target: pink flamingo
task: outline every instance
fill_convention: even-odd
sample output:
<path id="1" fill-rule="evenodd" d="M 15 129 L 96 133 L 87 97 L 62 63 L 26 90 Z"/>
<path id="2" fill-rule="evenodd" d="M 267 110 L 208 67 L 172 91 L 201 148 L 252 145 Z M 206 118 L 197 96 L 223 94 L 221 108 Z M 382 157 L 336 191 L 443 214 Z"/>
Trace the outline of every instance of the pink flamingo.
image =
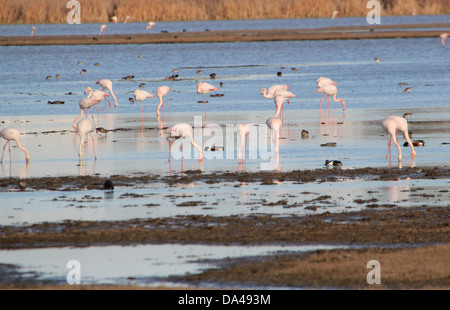
<path id="1" fill-rule="evenodd" d="M 117 16 L 112 16 L 111 19 L 113 22 L 113 23 L 117 24 L 118 19 Z"/>
<path id="2" fill-rule="evenodd" d="M 342 98 L 336 98 L 337 90 L 337 89 L 336 85 L 330 84 L 329 84 L 317 89 L 316 92 L 323 92 L 325 95 L 321 98 L 320 103 L 320 109 L 321 111 L 322 102 L 323 98 L 326 98 L 326 96 L 333 96 L 333 101 L 336 102 L 341 102 L 343 106 L 343 110 L 345 110 L 346 106 L 346 104 Z M 329 97 L 328 99 L 328 110 L 329 108 Z"/>
<path id="3" fill-rule="evenodd" d="M 101 35 L 103 33 L 105 33 L 107 26 L 108 25 L 104 24 L 103 25 L 102 24 L 100 28 L 99 35 Z"/>
<path id="4" fill-rule="evenodd" d="M 169 109 L 169 113 L 170 112 L 170 108 L 168 102 L 167 95 L 169 91 L 173 91 L 167 86 L 159 86 L 157 89 L 157 97 L 158 97 L 160 101 L 158 106 L 157 109 L 157 117 L 161 116 L 160 115 L 160 111 L 161 105 L 164 112 L 164 102 L 162 97 L 164 96 L 166 99 L 167 105 Z"/>
<path id="5" fill-rule="evenodd" d="M 20 132 L 18 129 L 9 127 L 0 131 L 0 137 L 5 138 L 3 139 L 7 140 L 3 148 L 2 157 L 0 163 L 3 163 L 3 159 L 6 146 L 7 145 L 9 145 L 9 151 L 10 161 L 11 159 L 11 150 L 10 141 L 15 140 L 18 147 L 19 148 L 25 153 L 26 159 L 26 163 L 28 163 L 30 159 L 29 154 L 26 148 L 21 145 L 20 140 Z"/>
<path id="6" fill-rule="evenodd" d="M 333 85 L 337 85 L 337 83 L 332 80 L 332 79 L 324 77 L 319 77 L 317 80 L 317 87 L 320 88 L 327 85 L 331 84 Z"/>
<path id="7" fill-rule="evenodd" d="M 75 131 L 78 131 L 77 124 L 83 115 L 83 114 L 86 109 L 90 109 L 93 121 L 94 121 L 95 124 L 93 113 L 91 108 L 98 103 L 100 102 L 96 100 L 88 97 L 84 98 L 79 101 L 80 113 L 74 120 L 73 125 L 73 129 L 74 127 Z"/>
<path id="8" fill-rule="evenodd" d="M 146 28 L 147 32 L 150 28 L 151 32 L 152 32 L 153 29 L 157 23 L 153 22 L 148 22 L 148 24 Z"/>
<path id="9" fill-rule="evenodd" d="M 148 98 L 152 98 L 156 96 L 144 90 L 138 89 L 136 89 L 134 93 L 134 98 L 135 100 L 140 101 L 141 106 L 142 124 L 142 131 L 143 129 L 143 110 L 142 101 L 143 101 Z"/>
<path id="10" fill-rule="evenodd" d="M 277 117 L 271 117 L 266 120 L 266 124 L 271 131 L 272 133 L 272 140 L 275 147 L 275 153 L 277 153 L 278 155 L 279 149 L 279 145 L 280 131 L 282 123 L 282 121 Z"/>
<path id="11" fill-rule="evenodd" d="M 219 90 L 218 88 L 208 83 L 204 82 L 199 82 L 197 85 L 197 92 L 198 94 L 203 93 L 205 96 L 205 120 L 207 119 L 206 108 L 207 101 L 206 94 L 212 91 L 216 91 Z"/>
<path id="12" fill-rule="evenodd" d="M 96 84 L 98 84 L 103 88 L 103 92 L 106 89 L 108 89 L 110 92 L 115 101 L 115 107 L 119 106 L 118 105 L 117 99 L 115 95 L 114 94 L 112 87 L 112 81 L 108 79 L 101 79 L 97 81 L 96 80 Z M 111 104 L 110 105 L 111 107 Z"/>
<path id="13" fill-rule="evenodd" d="M 128 21 L 129 20 L 132 18 L 130 16 L 126 16 L 124 23 L 125 25 Z"/>
<path id="14" fill-rule="evenodd" d="M 185 137 L 189 137 L 190 141 L 193 146 L 199 150 L 200 154 L 198 161 L 202 163 L 204 157 L 203 152 L 200 146 L 195 143 L 193 139 L 193 129 L 191 125 L 189 124 L 181 123 L 183 124 L 178 124 L 173 126 L 170 130 L 170 136 L 168 137 L 169 145 L 169 157 L 168 161 L 170 162 L 171 161 L 170 156 L 171 158 L 171 147 L 173 142 L 177 139 Z M 182 153 L 182 143 L 180 147 Z"/>
<path id="15" fill-rule="evenodd" d="M 109 101 L 105 98 L 110 96 L 105 92 L 100 90 L 97 90 L 93 91 L 91 87 L 87 87 L 84 92 L 86 94 L 88 91 L 89 93 L 88 98 L 92 99 L 96 101 L 99 103 L 104 99 L 109 102 Z M 99 108 L 97 103 L 97 122 L 99 126 Z"/>
<path id="16" fill-rule="evenodd" d="M 440 35 L 441 42 L 443 46 L 449 45 L 448 44 L 448 43 L 447 39 L 449 35 L 448 33 L 444 33 Z"/>
<path id="17" fill-rule="evenodd" d="M 389 160 L 391 157 L 391 142 L 392 140 L 397 147 L 398 151 L 398 161 L 400 162 L 402 159 L 401 148 L 398 141 L 397 131 L 402 131 L 405 139 L 406 139 L 411 149 L 411 158 L 415 158 L 416 154 L 414 147 L 409 137 L 408 130 L 407 120 L 400 116 L 388 116 L 380 122 L 381 126 L 386 132 L 388 135 L 388 150 L 386 156 L 386 160 L 389 154 Z"/>
<path id="18" fill-rule="evenodd" d="M 94 125 L 89 119 L 85 118 L 83 118 L 78 122 L 77 126 L 78 130 L 78 134 L 81 138 L 80 141 L 78 153 L 79 159 L 81 165 L 82 157 L 82 145 L 84 145 L 85 140 L 85 136 L 90 133 L 91 139 L 92 137 L 94 156 L 95 160 L 97 160 L 97 158 L 95 154 L 95 143 L 92 134 L 96 129 Z"/>
<path id="19" fill-rule="evenodd" d="M 244 155 L 244 159 L 246 152 L 248 143 L 247 140 L 250 130 L 250 124 L 246 123 L 242 123 L 237 126 L 237 130 L 240 136 L 240 139 L 241 143 L 238 149 L 238 156 L 239 164 L 241 164 L 241 151 L 244 147 L 245 145 Z"/>
<path id="20" fill-rule="evenodd" d="M 333 10 L 331 19 L 335 19 L 339 17 L 339 11 L 334 11 Z"/>
<path id="21" fill-rule="evenodd" d="M 32 28 L 31 36 L 34 36 L 36 28 L 34 25 Z"/>
<path id="22" fill-rule="evenodd" d="M 277 90 L 284 90 L 288 91 L 290 86 L 286 85 L 276 84 L 278 85 L 272 85 L 267 91 L 266 88 L 262 88 L 260 92 L 265 98 L 269 99 L 273 99 Z"/>

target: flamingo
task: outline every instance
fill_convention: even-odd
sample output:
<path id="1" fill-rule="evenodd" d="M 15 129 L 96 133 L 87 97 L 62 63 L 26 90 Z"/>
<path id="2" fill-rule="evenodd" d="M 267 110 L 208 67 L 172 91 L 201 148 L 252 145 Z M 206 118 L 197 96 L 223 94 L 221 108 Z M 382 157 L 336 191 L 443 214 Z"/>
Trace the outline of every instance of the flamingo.
<path id="1" fill-rule="evenodd" d="M 128 21 L 128 19 L 129 21 L 131 17 L 130 16 L 126 16 L 124 23 L 125 25 Z"/>
<path id="2" fill-rule="evenodd" d="M 82 145 L 83 145 L 85 141 L 85 137 L 88 133 L 91 136 L 93 144 L 94 156 L 95 160 L 97 160 L 97 158 L 95 154 L 95 144 L 94 139 L 92 135 L 92 133 L 96 130 L 94 125 L 89 119 L 85 118 L 79 121 L 77 125 L 78 130 L 78 134 L 81 138 L 80 141 L 78 154 L 81 165 L 82 155 Z"/>
<path id="3" fill-rule="evenodd" d="M 267 91 L 266 88 L 262 88 L 260 92 L 265 98 L 269 99 L 273 99 L 277 90 L 284 90 L 288 91 L 290 86 L 286 85 L 276 84 L 278 85 L 272 85 Z"/>
<path id="4" fill-rule="evenodd" d="M 147 31 L 150 29 L 152 33 L 153 27 L 158 23 L 154 22 L 148 22 L 148 24 L 146 28 Z"/>
<path id="5" fill-rule="evenodd" d="M 7 140 L 3 148 L 2 157 L 0 163 L 3 163 L 3 159 L 5 150 L 7 143 L 9 146 L 9 151 L 10 161 L 11 159 L 11 148 L 10 141 L 15 140 L 18 147 L 23 151 L 24 151 L 26 158 L 26 163 L 28 163 L 30 159 L 29 154 L 26 148 L 21 145 L 19 137 L 20 137 L 20 132 L 17 128 L 8 127 L 0 131 L 0 137 L 5 138 L 3 139 Z"/>
<path id="6" fill-rule="evenodd" d="M 334 19 L 338 18 L 339 12 L 340 11 L 333 11 L 332 13 L 332 17 L 330 18 Z"/>
<path id="7" fill-rule="evenodd" d="M 112 81 L 108 79 L 101 79 L 97 81 L 96 80 L 96 84 L 98 84 L 104 89 L 102 90 L 108 89 L 110 92 L 115 101 L 115 107 L 119 106 L 118 105 L 117 99 L 112 89 Z"/>
<path id="8" fill-rule="evenodd" d="M 449 33 L 444 33 L 440 35 L 441 42 L 443 46 L 449 45 L 448 44 L 448 43 L 447 39 L 449 35 Z"/>
<path id="9" fill-rule="evenodd" d="M 398 141 L 397 131 L 402 131 L 405 139 L 406 139 L 411 149 L 411 158 L 415 158 L 416 154 L 414 147 L 409 137 L 408 130 L 407 120 L 400 116 L 388 116 L 380 122 L 381 126 L 386 132 L 388 135 L 388 150 L 386 156 L 386 160 L 388 155 L 391 157 L 391 142 L 392 140 L 397 147 L 398 151 L 398 161 L 400 162 L 402 159 L 401 148 Z"/>
<path id="10" fill-rule="evenodd" d="M 107 26 L 108 25 L 105 24 L 101 25 L 100 29 L 99 34 L 100 35 L 106 31 Z"/>
<path id="11" fill-rule="evenodd" d="M 326 85 L 317 89 L 316 92 L 323 92 L 325 95 L 321 98 L 320 103 L 320 108 L 321 110 L 322 102 L 323 98 L 324 98 L 327 96 L 333 96 L 333 101 L 336 102 L 341 102 L 343 106 L 343 110 L 345 110 L 346 106 L 346 104 L 342 98 L 336 98 L 337 90 L 337 89 L 336 85 L 331 84 L 327 84 L 329 85 Z M 329 98 L 328 100 L 328 109 L 329 107 Z"/>
<path id="12" fill-rule="evenodd" d="M 158 97 L 160 101 L 158 106 L 157 109 L 157 117 L 161 116 L 160 115 L 160 107 L 163 106 L 163 111 L 164 109 L 164 102 L 162 97 L 164 96 L 166 99 L 167 105 L 169 109 L 169 113 L 170 112 L 170 108 L 168 102 L 167 95 L 169 91 L 173 91 L 167 86 L 159 86 L 157 89 L 157 97 Z"/>
<path id="13" fill-rule="evenodd" d="M 170 129 L 170 137 L 168 138 L 169 142 L 169 157 L 168 161 L 170 162 L 171 148 L 172 143 L 177 139 L 185 137 L 189 137 L 191 144 L 199 150 L 200 154 L 198 161 L 202 162 L 204 156 L 201 147 L 194 142 L 193 137 L 193 129 L 191 125 L 186 123 L 183 123 L 175 125 Z M 182 144 L 181 146 L 181 152 L 182 150 Z"/>
<path id="14" fill-rule="evenodd" d="M 333 85 L 337 85 L 337 83 L 332 80 L 332 79 L 324 77 L 319 77 L 317 80 L 317 87 L 320 88 L 327 85 L 331 84 Z"/>
<path id="15" fill-rule="evenodd" d="M 36 28 L 34 25 L 32 28 L 31 36 L 35 36 L 34 35 Z"/>
<path id="16" fill-rule="evenodd" d="M 111 19 L 116 25 L 118 20 L 117 16 L 112 16 Z"/>
<path id="17" fill-rule="evenodd" d="M 246 152 L 248 141 L 247 143 L 247 138 L 249 134 L 250 130 L 250 124 L 246 123 L 242 123 L 242 124 L 237 125 L 237 129 L 240 136 L 240 139 L 241 143 L 238 149 L 238 156 L 239 164 L 241 164 L 241 150 L 245 145 L 244 155 L 244 159 L 245 157 Z"/>
<path id="18" fill-rule="evenodd" d="M 197 92 L 198 94 L 203 93 L 205 96 L 205 121 L 207 117 L 206 110 L 206 102 L 207 104 L 206 94 L 212 91 L 215 91 L 219 90 L 218 88 L 208 83 L 204 82 L 199 82 L 197 85 Z"/>
<path id="19" fill-rule="evenodd" d="M 140 101 L 141 105 L 142 124 L 142 131 L 143 129 L 143 110 L 142 101 L 143 101 L 148 98 L 152 98 L 156 96 L 144 90 L 138 89 L 136 89 L 134 93 L 134 100 Z"/>
<path id="20" fill-rule="evenodd" d="M 77 124 L 83 115 L 84 111 L 89 108 L 91 111 L 92 118 L 95 124 L 93 113 L 91 108 L 98 103 L 100 102 L 92 98 L 86 97 L 79 101 L 80 111 L 80 115 L 79 115 L 75 118 L 73 124 L 73 129 L 74 127 L 75 131 L 78 131 Z"/>
<path id="21" fill-rule="evenodd" d="M 271 117 L 266 120 L 266 124 L 271 131 L 272 133 L 272 140 L 275 147 L 275 153 L 277 153 L 278 155 L 279 149 L 279 144 L 280 130 L 282 123 L 282 121 L 277 117 Z"/>
<path id="22" fill-rule="evenodd" d="M 90 98 L 98 102 L 99 104 L 104 98 L 106 102 L 108 100 L 105 98 L 110 96 L 105 92 L 100 90 L 97 90 L 93 91 L 91 87 L 87 87 L 84 92 L 86 94 L 88 91 L 89 93 L 88 98 Z M 99 118 L 98 113 L 99 115 L 99 108 L 97 103 L 97 121 L 99 126 Z"/>

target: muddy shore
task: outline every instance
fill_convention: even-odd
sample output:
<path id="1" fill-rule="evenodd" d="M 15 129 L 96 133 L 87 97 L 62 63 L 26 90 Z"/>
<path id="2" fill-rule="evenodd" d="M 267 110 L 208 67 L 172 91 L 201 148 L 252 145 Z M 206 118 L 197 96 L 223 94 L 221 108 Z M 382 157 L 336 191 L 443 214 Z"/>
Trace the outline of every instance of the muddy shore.
<path id="1" fill-rule="evenodd" d="M 445 201 L 441 207 L 424 206 L 412 208 L 399 207 L 394 204 L 386 205 L 366 201 L 363 211 L 312 214 L 307 216 L 295 216 L 281 217 L 269 215 L 229 216 L 224 217 L 204 216 L 179 216 L 171 218 L 141 219 L 108 222 L 92 221 L 67 221 L 55 223 L 43 223 L 19 227 L 9 226 L 0 226 L 0 249 L 15 249 L 45 247 L 82 247 L 100 245 L 179 244 L 262 245 L 273 244 L 293 245 L 300 244 L 323 244 L 358 245 L 357 249 L 321 251 L 304 254 L 284 254 L 268 257 L 228 259 L 220 263 L 221 268 L 208 270 L 200 274 L 172 277 L 173 281 L 201 288 L 206 283 L 220 283 L 224 287 L 236 285 L 307 288 L 410 289 L 450 289 L 450 265 L 448 259 L 450 252 L 450 240 L 449 209 Z M 121 186 L 133 186 L 155 182 L 164 182 L 168 186 L 185 182 L 254 182 L 270 186 L 276 182 L 292 181 L 299 182 L 340 182 L 346 179 L 394 180 L 407 178 L 416 179 L 448 179 L 450 171 L 445 168 L 367 169 L 344 170 L 335 168 L 279 173 L 237 173 L 203 174 L 198 171 L 187 171 L 185 175 L 172 177 L 148 176 L 133 177 L 118 175 L 110 177 Z M 92 176 L 88 177 L 34 178 L 26 179 L 26 190 L 77 190 L 85 188 L 102 190 L 104 178 Z M 24 281 L 18 276 L 11 281 L 11 269 L 0 267 L 0 288 L 7 289 L 17 288 L 98 289 L 137 289 L 137 287 L 93 286 L 86 287 L 58 286 L 48 283 Z M 381 286 L 368 285 L 365 277 L 368 271 L 365 264 L 372 259 L 378 259 L 383 267 L 383 280 Z M 2 190 L 17 188 L 19 179 L 5 178 L 0 181 Z"/>
<path id="2" fill-rule="evenodd" d="M 84 44 L 88 45 L 107 44 L 148 44 L 171 43 L 195 43 L 228 42 L 272 41 L 313 40 L 335 40 L 358 39 L 382 39 L 405 38 L 418 38 L 437 37 L 450 28 L 450 23 L 436 23 L 434 24 L 383 25 L 374 25 L 355 27 L 355 26 L 312 29 L 279 29 L 259 30 L 197 31 L 188 32 L 188 31 L 171 33 L 167 32 L 144 34 L 102 35 L 26 36 L 0 36 L 0 46 L 23 45 L 75 45 Z M 445 30 L 423 30 L 428 28 L 442 28 Z"/>

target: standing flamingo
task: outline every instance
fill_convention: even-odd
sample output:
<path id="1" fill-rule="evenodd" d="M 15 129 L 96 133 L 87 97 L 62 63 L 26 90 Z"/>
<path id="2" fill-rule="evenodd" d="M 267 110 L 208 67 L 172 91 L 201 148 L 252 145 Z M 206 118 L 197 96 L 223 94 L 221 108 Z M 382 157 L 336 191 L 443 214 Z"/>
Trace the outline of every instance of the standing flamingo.
<path id="1" fill-rule="evenodd" d="M 197 85 L 197 92 L 198 94 L 203 93 L 205 96 L 205 120 L 207 119 L 206 108 L 207 101 L 206 96 L 206 94 L 212 91 L 216 91 L 219 90 L 218 88 L 208 83 L 204 82 L 199 82 Z"/>
<path id="2" fill-rule="evenodd" d="M 88 98 L 92 99 L 96 101 L 97 101 L 97 123 L 99 126 L 99 110 L 98 103 L 99 103 L 104 99 L 109 102 L 109 101 L 105 98 L 110 96 L 105 92 L 100 90 L 97 90 L 93 91 L 91 87 L 87 87 L 84 92 L 86 94 L 88 91 L 89 93 Z M 80 108 L 82 108 L 81 106 L 80 104 Z"/>
<path id="3" fill-rule="evenodd" d="M 273 99 L 277 90 L 284 90 L 288 91 L 290 86 L 286 85 L 276 84 L 278 85 L 272 85 L 267 91 L 266 88 L 262 88 L 260 92 L 265 98 L 269 99 Z"/>
<path id="4" fill-rule="evenodd" d="M 106 31 L 107 26 L 108 25 L 105 24 L 101 25 L 100 29 L 99 34 L 100 35 Z"/>
<path id="5" fill-rule="evenodd" d="M 113 22 L 113 23 L 117 24 L 118 19 L 117 16 L 112 16 L 111 19 Z"/>
<path id="6" fill-rule="evenodd" d="M 448 44 L 448 43 L 447 39 L 449 35 L 449 33 L 444 33 L 440 35 L 441 42 L 443 46 L 449 45 Z"/>
<path id="7" fill-rule="evenodd" d="M 32 26 L 32 29 L 31 36 L 34 36 L 36 28 L 35 26 Z"/>
<path id="8" fill-rule="evenodd" d="M 104 89 L 102 90 L 108 89 L 110 92 L 115 101 L 115 107 L 119 106 L 118 105 L 117 99 L 112 89 L 112 81 L 108 79 L 101 79 L 97 81 L 96 80 L 96 84 L 98 84 Z"/>
<path id="9" fill-rule="evenodd" d="M 10 141 L 15 140 L 18 147 L 23 151 L 24 151 L 26 158 L 26 162 L 28 163 L 30 159 L 29 154 L 26 148 L 21 145 L 19 137 L 20 137 L 20 132 L 18 129 L 9 127 L 0 131 L 0 137 L 1 137 L 8 141 L 5 144 L 3 148 L 2 157 L 0 163 L 3 163 L 3 159 L 6 146 L 7 145 L 9 145 L 9 151 L 10 161 L 11 159 L 11 148 Z"/>
<path id="10" fill-rule="evenodd" d="M 83 118 L 78 122 L 77 126 L 78 130 L 78 134 L 81 138 L 80 141 L 78 154 L 81 165 L 82 157 L 82 146 L 84 145 L 85 141 L 85 136 L 90 133 L 91 139 L 92 137 L 94 156 L 95 160 L 97 160 L 97 158 L 95 154 L 95 144 L 94 139 L 92 135 L 92 133 L 96 130 L 94 125 L 89 119 L 85 118 Z"/>
<path id="11" fill-rule="evenodd" d="M 275 147 L 275 153 L 278 154 L 279 150 L 279 145 L 280 131 L 282 123 L 279 117 L 271 117 L 266 120 L 266 124 L 271 131 L 273 144 Z"/>
<path id="12" fill-rule="evenodd" d="M 134 100 L 140 101 L 141 106 L 142 124 L 142 131 L 143 129 L 143 110 L 142 101 L 143 101 L 148 98 L 152 98 L 156 96 L 144 90 L 138 89 L 136 89 L 134 93 Z"/>
<path id="13" fill-rule="evenodd" d="M 151 33 L 154 27 L 157 23 L 155 22 L 150 21 L 152 22 L 148 22 L 148 24 L 146 28 L 147 32 L 150 28 L 151 31 Z"/>
<path id="14" fill-rule="evenodd" d="M 250 124 L 246 123 L 242 123 L 242 124 L 237 125 L 237 130 L 240 136 L 240 141 L 241 141 L 240 145 L 238 149 L 238 156 L 239 164 L 241 164 L 241 151 L 244 147 L 245 145 L 244 155 L 244 159 L 246 152 L 248 143 L 247 140 L 250 130 Z"/>
<path id="15" fill-rule="evenodd" d="M 173 91 L 167 86 L 159 86 L 157 89 L 157 97 L 160 99 L 159 104 L 157 108 L 157 117 L 161 116 L 160 115 L 160 109 L 162 105 L 163 112 L 164 110 L 164 102 L 162 97 L 164 96 L 166 99 L 167 105 L 169 109 L 169 113 L 170 112 L 170 108 L 168 102 L 167 95 L 169 91 Z"/>
<path id="16" fill-rule="evenodd" d="M 124 23 L 125 25 L 128 21 L 129 20 L 132 18 L 130 16 L 126 16 Z"/>
<path id="17" fill-rule="evenodd" d="M 317 80 L 317 87 L 320 88 L 327 85 L 331 84 L 333 85 L 337 85 L 337 83 L 332 80 L 332 79 L 324 77 L 319 77 Z"/>
<path id="18" fill-rule="evenodd" d="M 171 146 L 173 142 L 177 139 L 185 137 L 189 137 L 191 144 L 199 150 L 200 154 L 198 161 L 202 163 L 204 157 L 203 152 L 200 146 L 195 143 L 193 139 L 193 129 L 191 125 L 189 124 L 181 123 L 183 124 L 178 124 L 173 126 L 170 130 L 170 137 L 168 138 L 169 142 L 169 157 L 168 161 L 170 162 L 171 152 Z M 182 152 L 182 143 L 180 147 L 181 149 Z"/>
<path id="19" fill-rule="evenodd" d="M 343 110 L 345 110 L 346 106 L 346 104 L 342 98 L 336 98 L 337 90 L 337 89 L 336 85 L 330 84 L 329 84 L 317 89 L 316 92 L 323 92 L 325 95 L 321 98 L 320 103 L 320 109 L 321 111 L 322 101 L 324 97 L 333 95 L 333 101 L 336 102 L 341 102 L 343 106 Z M 329 97 L 328 99 L 328 110 L 329 108 Z"/>
<path id="20" fill-rule="evenodd" d="M 339 17 L 339 11 L 334 11 L 333 10 L 331 19 L 335 19 Z"/>
<path id="21" fill-rule="evenodd" d="M 391 158 L 391 142 L 393 141 L 397 147 L 398 151 L 398 161 L 400 162 L 402 159 L 401 148 L 398 141 L 397 131 L 402 131 L 405 139 L 406 139 L 411 149 L 411 158 L 415 158 L 416 154 L 414 147 L 409 137 L 408 130 L 407 120 L 400 116 L 388 116 L 380 122 L 381 126 L 386 132 L 388 135 L 388 150 L 386 156 L 386 160 L 387 157 Z"/>
<path id="22" fill-rule="evenodd" d="M 95 105 L 99 103 L 99 101 L 93 99 L 88 97 L 85 97 L 79 101 L 80 113 L 74 120 L 73 125 L 73 129 L 74 127 L 75 131 L 78 131 L 77 124 L 83 115 L 83 114 L 86 109 L 90 109 L 93 121 L 94 121 L 95 124 L 93 113 L 91 108 Z"/>

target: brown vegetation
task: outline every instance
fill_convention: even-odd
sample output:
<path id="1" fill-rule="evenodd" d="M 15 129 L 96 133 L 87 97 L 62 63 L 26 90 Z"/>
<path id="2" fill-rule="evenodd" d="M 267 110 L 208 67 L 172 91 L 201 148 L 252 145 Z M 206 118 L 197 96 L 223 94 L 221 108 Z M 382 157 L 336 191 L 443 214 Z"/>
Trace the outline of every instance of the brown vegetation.
<path id="1" fill-rule="evenodd" d="M 110 22 L 112 16 L 117 16 L 119 22 L 123 22 L 126 16 L 130 16 L 130 22 L 165 21 L 210 20 L 267 19 L 294 18 L 331 17 L 333 10 L 339 11 L 339 16 L 365 16 L 370 11 L 366 7 L 368 0 L 276 0 L 154 0 L 150 1 L 138 0 L 78 0 L 81 6 L 81 23 Z M 7 24 L 19 23 L 26 24 L 59 23 L 67 23 L 66 17 L 70 10 L 66 7 L 69 0 L 0 0 L 0 24 Z M 414 8 L 419 15 L 442 14 L 450 14 L 450 0 L 379 0 L 381 4 L 381 15 L 411 15 Z"/>

